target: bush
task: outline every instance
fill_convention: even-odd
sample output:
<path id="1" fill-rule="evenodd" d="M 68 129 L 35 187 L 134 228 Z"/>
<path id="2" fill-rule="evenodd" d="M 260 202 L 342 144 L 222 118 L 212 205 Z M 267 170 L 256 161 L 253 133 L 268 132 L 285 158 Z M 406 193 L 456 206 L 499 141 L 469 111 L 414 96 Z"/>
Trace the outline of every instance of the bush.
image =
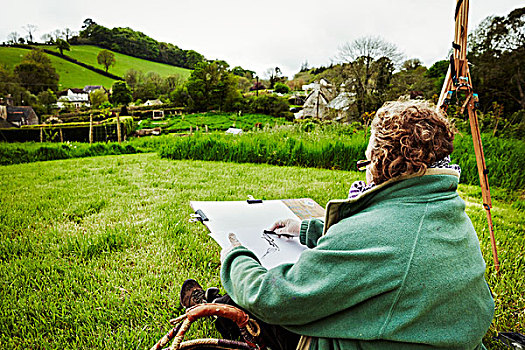
<path id="1" fill-rule="evenodd" d="M 290 114 L 289 110 L 290 106 L 288 102 L 285 98 L 273 95 L 262 95 L 258 97 L 250 97 L 244 100 L 245 107 L 244 111 L 250 113 L 258 113 L 265 114 L 277 117 L 286 117 L 290 118 Z"/>
<path id="2" fill-rule="evenodd" d="M 290 92 L 290 89 L 286 84 L 278 82 L 278 83 L 275 84 L 274 91 L 277 93 L 285 94 Z"/>

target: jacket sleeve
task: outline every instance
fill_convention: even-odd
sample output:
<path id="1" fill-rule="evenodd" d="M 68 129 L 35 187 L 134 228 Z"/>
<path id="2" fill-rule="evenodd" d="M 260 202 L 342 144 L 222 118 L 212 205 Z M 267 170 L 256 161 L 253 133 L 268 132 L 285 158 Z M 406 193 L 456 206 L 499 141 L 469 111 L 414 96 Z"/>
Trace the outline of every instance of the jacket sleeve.
<path id="1" fill-rule="evenodd" d="M 226 257 L 221 268 L 221 277 L 222 283 L 227 292 L 236 303 L 267 323 L 287 326 L 304 325 L 337 313 L 383 293 L 393 290 L 400 285 L 402 278 L 399 265 L 396 260 L 399 255 L 393 248 L 383 247 L 349 250 L 337 246 L 340 239 L 327 235 L 320 238 L 316 248 L 305 250 L 295 264 L 284 264 L 268 270 L 261 266 L 254 254 L 249 250 L 241 246 L 234 249 Z"/>
<path id="2" fill-rule="evenodd" d="M 314 248 L 317 244 L 318 239 L 322 236 L 323 231 L 324 227 L 324 221 L 319 219 L 309 219 L 307 220 L 303 220 L 301 224 L 300 233 L 300 243 L 307 246 L 309 248 Z"/>

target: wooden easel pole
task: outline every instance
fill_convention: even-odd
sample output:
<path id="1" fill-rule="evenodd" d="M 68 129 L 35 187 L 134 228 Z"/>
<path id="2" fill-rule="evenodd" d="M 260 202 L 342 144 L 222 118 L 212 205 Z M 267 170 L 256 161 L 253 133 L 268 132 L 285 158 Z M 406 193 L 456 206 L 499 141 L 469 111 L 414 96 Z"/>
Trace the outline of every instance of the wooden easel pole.
<path id="1" fill-rule="evenodd" d="M 474 149 L 482 193 L 483 202 L 483 206 L 486 211 L 490 235 L 490 239 L 495 269 L 499 275 L 499 262 L 495 237 L 491 213 L 492 204 L 488 179 L 488 171 L 486 167 L 485 159 L 482 145 L 478 119 L 476 111 L 476 101 L 467 60 L 468 18 L 469 4 L 469 0 L 457 0 L 455 15 L 455 32 L 453 46 L 454 52 L 438 102 L 438 108 L 446 112 L 447 106 L 450 102 L 450 95 L 461 91 L 466 93 L 466 101 L 461 111 L 463 113 L 466 108 L 468 116 L 473 139 Z"/>
<path id="2" fill-rule="evenodd" d="M 479 127 L 478 119 L 473 100 L 471 97 L 467 107 L 469 116 L 469 120 L 472 133 L 474 148 L 476 159 L 480 184 L 482 190 L 483 206 L 486 211 L 489 229 L 493 258 L 496 271 L 499 273 L 499 262 L 495 237 L 491 213 L 491 209 L 492 205 L 491 201 L 491 197 L 488 179 L 488 172 L 486 165 Z"/>

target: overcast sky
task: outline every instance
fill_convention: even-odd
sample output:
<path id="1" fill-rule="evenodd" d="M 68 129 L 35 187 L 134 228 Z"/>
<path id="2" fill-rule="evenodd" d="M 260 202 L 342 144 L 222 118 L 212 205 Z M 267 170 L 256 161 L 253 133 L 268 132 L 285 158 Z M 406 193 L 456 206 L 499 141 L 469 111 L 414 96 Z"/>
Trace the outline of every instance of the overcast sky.
<path id="1" fill-rule="evenodd" d="M 246 0 L 174 0 L 126 1 L 94 0 L 84 1 L 40 0 L 2 1 L 0 25 L 0 41 L 7 41 L 8 34 L 14 31 L 26 35 L 22 28 L 26 23 L 39 26 L 35 36 L 39 40 L 43 34 L 67 27 L 76 31 L 80 30 L 83 20 L 89 18 L 106 27 L 128 27 L 143 32 L 157 40 L 172 43 L 184 49 L 194 49 L 209 59 L 223 59 L 233 66 L 239 65 L 246 69 L 254 70 L 263 77 L 267 68 L 279 66 L 285 75 L 292 77 L 299 70 L 302 63 L 307 60 L 310 66 L 328 65 L 342 44 L 367 35 L 380 36 L 386 40 L 397 45 L 407 58 L 419 58 L 427 67 L 448 55 L 453 37 L 453 16 L 456 0 L 372 0 L 360 1 L 266 0 L 257 2 Z M 488 15 L 507 15 L 511 10 L 525 5 L 523 0 L 470 0 L 470 29 L 474 28 Z"/>

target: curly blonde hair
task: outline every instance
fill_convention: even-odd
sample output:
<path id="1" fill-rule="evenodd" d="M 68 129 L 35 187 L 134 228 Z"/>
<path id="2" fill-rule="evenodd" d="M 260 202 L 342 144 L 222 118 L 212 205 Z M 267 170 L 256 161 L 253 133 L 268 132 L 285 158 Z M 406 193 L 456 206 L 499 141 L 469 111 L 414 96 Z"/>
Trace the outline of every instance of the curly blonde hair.
<path id="1" fill-rule="evenodd" d="M 453 150 L 453 144 L 455 129 L 448 119 L 427 102 L 417 101 L 398 101 L 387 103 L 378 110 L 372 122 L 372 132 L 369 158 L 371 162 L 369 170 L 375 184 L 379 184 L 397 176 L 413 174 L 423 174 L 429 166 L 451 154 Z"/>

